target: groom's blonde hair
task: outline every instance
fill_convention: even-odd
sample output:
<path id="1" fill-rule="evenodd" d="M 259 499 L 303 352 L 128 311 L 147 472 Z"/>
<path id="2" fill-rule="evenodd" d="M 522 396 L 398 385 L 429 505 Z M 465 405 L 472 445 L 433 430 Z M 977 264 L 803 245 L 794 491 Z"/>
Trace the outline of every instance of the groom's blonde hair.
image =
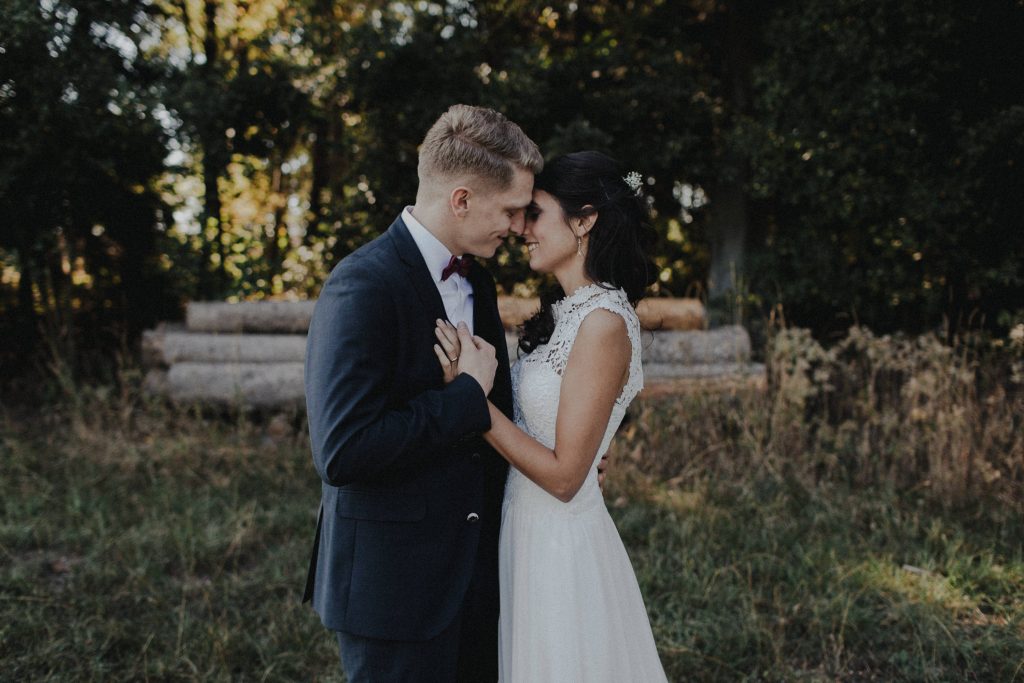
<path id="1" fill-rule="evenodd" d="M 418 175 L 421 183 L 459 177 L 470 173 L 492 189 L 505 189 L 512 183 L 515 165 L 536 174 L 543 168 L 543 159 L 537 146 L 517 125 L 498 112 L 491 109 L 460 104 L 449 108 L 429 129 L 419 149 Z"/>

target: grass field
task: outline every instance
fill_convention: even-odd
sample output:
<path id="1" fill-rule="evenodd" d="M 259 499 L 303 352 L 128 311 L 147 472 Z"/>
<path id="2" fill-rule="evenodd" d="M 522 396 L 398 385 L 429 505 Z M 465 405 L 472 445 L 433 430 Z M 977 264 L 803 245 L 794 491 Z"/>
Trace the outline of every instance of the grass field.
<path id="1" fill-rule="evenodd" d="M 841 477 L 803 463 L 842 461 L 843 451 L 826 451 L 822 441 L 804 441 L 807 452 L 774 453 L 795 437 L 785 429 L 766 429 L 779 415 L 766 407 L 763 390 L 718 390 L 640 401 L 617 443 L 606 497 L 637 570 L 666 670 L 674 681 L 1024 681 L 1024 521 L 1005 491 L 947 505 L 934 489 L 895 478 Z M 299 604 L 318 503 L 318 485 L 303 432 L 250 421 L 181 413 L 106 390 L 89 390 L 70 406 L 66 401 L 38 413 L 5 416 L 0 424 L 0 506 L 0 681 L 340 681 L 334 642 L 308 607 Z"/>

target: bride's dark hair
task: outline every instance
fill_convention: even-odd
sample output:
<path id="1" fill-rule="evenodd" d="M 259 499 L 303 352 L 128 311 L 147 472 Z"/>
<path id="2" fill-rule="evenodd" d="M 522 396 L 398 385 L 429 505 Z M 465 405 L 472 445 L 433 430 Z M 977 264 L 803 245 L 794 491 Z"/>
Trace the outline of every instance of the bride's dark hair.
<path id="1" fill-rule="evenodd" d="M 597 218 L 589 233 L 584 269 L 587 276 L 596 283 L 605 283 L 624 290 L 631 304 L 636 305 L 656 278 L 657 269 L 647 254 L 656 240 L 644 199 L 628 185 L 617 162 L 605 154 L 595 151 L 583 151 L 560 156 L 547 163 L 534 180 L 534 190 L 542 190 L 553 196 L 559 204 L 568 227 L 569 220 L 583 218 L 596 213 Z M 557 285 L 553 290 L 541 293 L 541 310 L 523 324 L 519 348 L 527 353 L 549 340 L 554 328 L 552 305 L 565 295 Z"/>

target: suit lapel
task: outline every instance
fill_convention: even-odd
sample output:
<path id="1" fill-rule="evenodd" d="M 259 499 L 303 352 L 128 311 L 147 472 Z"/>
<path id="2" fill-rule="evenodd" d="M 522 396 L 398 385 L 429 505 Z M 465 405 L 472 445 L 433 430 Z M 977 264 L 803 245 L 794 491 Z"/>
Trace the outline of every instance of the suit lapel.
<path id="1" fill-rule="evenodd" d="M 406 274 L 412 288 L 417 294 L 422 304 L 431 314 L 431 319 L 447 319 L 442 299 L 436 285 L 418 248 L 407 227 L 399 216 L 390 227 L 387 233 L 390 237 L 399 256 L 405 267 Z"/>
<path id="2" fill-rule="evenodd" d="M 472 264 L 468 278 L 473 288 L 473 300 L 474 332 L 493 345 L 499 350 L 498 341 L 504 342 L 503 334 L 497 334 L 501 326 L 496 303 L 493 296 L 493 289 L 485 271 L 481 265 L 474 260 Z"/>
<path id="3" fill-rule="evenodd" d="M 469 276 L 474 292 L 474 332 L 495 347 L 497 357 L 499 361 L 495 381 L 495 386 L 490 397 L 497 407 L 505 413 L 511 415 L 512 406 L 511 391 L 511 380 L 508 362 L 508 354 L 503 325 L 499 315 L 493 282 L 482 266 L 474 260 Z"/>

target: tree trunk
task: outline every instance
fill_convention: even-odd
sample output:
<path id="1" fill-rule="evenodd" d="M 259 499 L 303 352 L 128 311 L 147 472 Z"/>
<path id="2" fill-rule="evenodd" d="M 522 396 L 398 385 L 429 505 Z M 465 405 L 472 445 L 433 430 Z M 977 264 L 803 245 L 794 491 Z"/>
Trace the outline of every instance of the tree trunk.
<path id="1" fill-rule="evenodd" d="M 211 160 L 211 149 L 216 143 L 207 142 L 203 145 L 206 149 L 203 162 L 204 196 L 204 208 L 201 221 L 202 227 L 202 259 L 200 277 L 200 296 L 207 299 L 220 297 L 223 292 L 223 250 L 221 210 L 222 208 L 218 188 L 218 181 L 220 173 L 220 165 Z M 220 261 L 215 272 L 211 270 L 210 266 L 214 249 Z M 215 230 L 212 239 L 206 233 L 212 222 Z"/>
<path id="2" fill-rule="evenodd" d="M 31 249 L 27 239 L 17 248 L 19 266 L 18 303 L 20 325 L 26 334 L 30 332 L 34 335 L 36 322 L 35 306 L 33 289 L 35 268 L 31 254 Z"/>
<path id="3" fill-rule="evenodd" d="M 76 375 L 75 323 L 69 298 L 70 281 L 63 269 L 64 259 L 68 257 L 66 244 L 62 235 L 54 242 L 54 247 L 44 258 L 41 293 L 44 304 L 44 330 L 46 349 L 46 360 L 50 370 L 62 380 L 69 380 Z"/>
<path id="4" fill-rule="evenodd" d="M 336 114 L 333 106 L 329 106 L 322 116 L 316 119 L 312 144 L 312 176 L 310 196 L 310 206 L 304 238 L 304 242 L 307 246 L 311 246 L 315 238 L 321 235 L 321 224 L 324 212 L 323 196 L 330 180 L 330 148 L 334 141 L 331 136 L 333 126 L 328 118 Z"/>
<path id="5" fill-rule="evenodd" d="M 738 280 L 742 277 L 747 225 L 747 213 L 745 193 L 741 184 L 735 182 L 721 184 L 711 188 L 710 240 L 711 262 L 709 277 L 709 298 L 714 299 L 726 297 L 738 290 Z"/>
<path id="6" fill-rule="evenodd" d="M 745 161 L 734 152 L 727 150 L 722 160 L 724 181 L 711 188 L 710 223 L 710 239 L 711 261 L 709 277 L 709 300 L 722 300 L 738 290 L 744 271 L 744 255 L 748 224 L 747 200 L 744 191 Z M 749 101 L 750 77 L 750 59 L 749 48 L 753 35 L 747 4 L 744 0 L 737 0 L 728 5 L 724 18 L 725 81 L 732 116 L 736 117 L 746 113 Z"/>
<path id="7" fill-rule="evenodd" d="M 280 244 L 282 237 L 287 236 L 287 227 L 284 220 L 287 201 L 284 190 L 282 163 L 283 163 L 282 153 L 276 147 L 271 156 L 270 162 L 272 167 L 271 188 L 271 195 L 275 200 L 272 223 L 269 227 L 266 246 L 266 259 L 269 269 L 269 280 L 280 274 L 283 260 L 283 256 Z"/>
<path id="8" fill-rule="evenodd" d="M 201 132 L 203 152 L 204 208 L 202 219 L 203 259 L 199 281 L 200 296 L 204 298 L 218 298 L 223 295 L 226 283 L 225 258 L 223 239 L 222 208 L 217 182 L 227 166 L 224 131 L 219 121 L 215 120 L 205 126 Z M 216 31 L 216 0 L 205 0 L 203 5 L 205 30 L 203 40 L 204 60 L 200 72 L 209 84 L 217 83 L 219 79 L 216 68 L 220 55 Z M 210 261 L 214 248 L 219 259 L 215 273 L 210 273 Z M 214 229 L 213 250 L 206 233 L 212 222 Z"/>

